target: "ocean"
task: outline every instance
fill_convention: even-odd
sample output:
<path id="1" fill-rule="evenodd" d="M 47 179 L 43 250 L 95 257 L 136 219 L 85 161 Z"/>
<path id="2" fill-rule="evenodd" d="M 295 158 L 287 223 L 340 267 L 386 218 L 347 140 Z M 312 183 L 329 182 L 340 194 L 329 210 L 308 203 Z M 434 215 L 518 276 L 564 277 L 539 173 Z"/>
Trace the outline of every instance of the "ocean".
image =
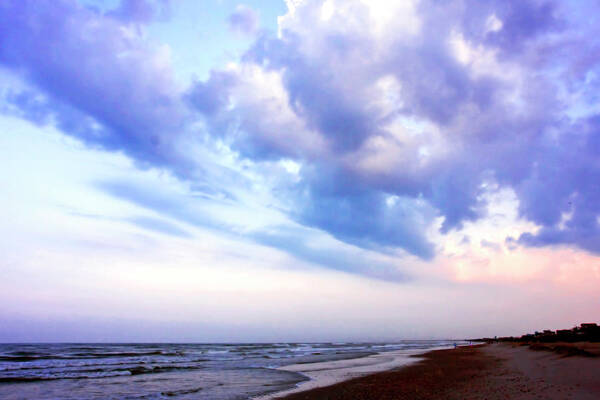
<path id="1" fill-rule="evenodd" d="M 395 343 L 267 343 L 193 344 L 0 344 L 0 399 L 214 399 L 225 400 L 250 399 L 257 396 L 289 389 L 308 378 L 298 373 L 275 369 L 285 365 L 358 358 L 386 351 L 421 349 L 452 345 L 451 341 L 402 341 Z"/>

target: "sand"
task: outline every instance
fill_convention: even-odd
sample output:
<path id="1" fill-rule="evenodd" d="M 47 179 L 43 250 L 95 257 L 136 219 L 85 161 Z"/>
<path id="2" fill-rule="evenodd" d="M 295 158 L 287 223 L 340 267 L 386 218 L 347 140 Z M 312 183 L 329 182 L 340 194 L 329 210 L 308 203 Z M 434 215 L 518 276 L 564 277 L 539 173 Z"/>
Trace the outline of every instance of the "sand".
<path id="1" fill-rule="evenodd" d="M 376 373 L 338 383 L 333 385 L 286 395 L 286 400 L 315 399 L 339 400 L 343 399 L 362 400 L 370 399 L 385 400 L 435 400 L 439 399 L 456 400 L 489 400 L 512 399 L 518 400 L 541 399 L 570 399 L 577 400 L 600 399 L 600 356 L 595 358 L 575 356 L 569 357 L 549 351 L 534 351 L 525 346 L 505 344 L 495 344 L 446 350 L 433 351 L 421 356 L 420 361 L 395 370 Z M 280 398 L 285 393 L 278 393 L 276 398 Z M 386 363 L 380 363 L 382 369 Z M 315 371 L 306 370 L 307 374 Z"/>
<path id="2" fill-rule="evenodd" d="M 488 384 L 492 387 L 505 386 L 515 394 L 510 398 L 519 399 L 570 399 L 585 400 L 600 399 L 600 358 L 594 358 L 575 356 L 567 357 L 563 355 L 548 351 L 534 351 L 525 346 L 501 344 L 482 347 L 483 353 L 501 360 L 500 366 L 485 376 Z"/>
<path id="3" fill-rule="evenodd" d="M 255 400 L 267 400 L 276 398 L 295 393 L 302 392 L 317 388 L 328 386 L 355 378 L 375 373 L 403 367 L 417 362 L 421 360 L 417 356 L 425 352 L 422 350 L 412 349 L 414 350 L 402 350 L 386 352 L 356 359 L 341 360 L 315 363 L 297 364 L 281 367 L 278 369 L 300 373 L 306 376 L 309 380 L 300 383 L 294 388 L 289 390 L 255 398 Z"/>

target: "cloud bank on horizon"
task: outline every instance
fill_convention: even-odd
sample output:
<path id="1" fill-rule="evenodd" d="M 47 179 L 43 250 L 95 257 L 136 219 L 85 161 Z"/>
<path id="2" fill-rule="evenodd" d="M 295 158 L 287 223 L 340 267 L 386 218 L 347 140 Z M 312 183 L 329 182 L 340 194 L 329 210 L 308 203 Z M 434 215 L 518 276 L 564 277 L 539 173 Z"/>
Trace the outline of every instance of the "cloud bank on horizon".
<path id="1" fill-rule="evenodd" d="M 499 243 L 481 242 L 484 248 L 568 246 L 600 254 L 600 117 L 598 91 L 600 87 L 600 5 L 594 1 L 443 1 L 287 0 L 288 13 L 279 18 L 277 32 L 259 28 L 259 12 L 244 4 L 234 8 L 227 22 L 232 31 L 253 37 L 252 45 L 234 62 L 212 68 L 208 77 L 181 84 L 176 79 L 169 46 L 147 33 L 153 23 L 169 23 L 169 1 L 124 0 L 114 8 L 103 9 L 71 0 L 5 0 L 0 5 L 0 65 L 11 77 L 2 91 L 2 112 L 44 126 L 50 125 L 93 148 L 125 154 L 141 169 L 164 169 L 189 186 L 184 206 L 176 199 L 163 200 L 159 187 L 151 190 L 155 196 L 122 182 L 95 182 L 95 188 L 179 222 L 204 227 L 288 252 L 299 258 L 338 269 L 382 277 L 351 262 L 353 247 L 386 255 L 410 255 L 428 261 L 440 254 L 440 241 L 449 234 L 490 218 L 490 200 L 498 191 L 509 191 L 518 209 L 515 218 L 528 223 L 531 229 L 507 234 Z M 253 203 L 280 213 L 265 225 L 243 226 L 186 205 L 191 197 L 241 210 Z M 307 245 L 310 235 L 328 234 L 349 248 L 343 265 Z M 160 220 L 132 216 L 128 219 L 144 228 L 188 238 L 187 231 Z M 202 43 L 196 43 L 190 51 L 202 51 Z"/>

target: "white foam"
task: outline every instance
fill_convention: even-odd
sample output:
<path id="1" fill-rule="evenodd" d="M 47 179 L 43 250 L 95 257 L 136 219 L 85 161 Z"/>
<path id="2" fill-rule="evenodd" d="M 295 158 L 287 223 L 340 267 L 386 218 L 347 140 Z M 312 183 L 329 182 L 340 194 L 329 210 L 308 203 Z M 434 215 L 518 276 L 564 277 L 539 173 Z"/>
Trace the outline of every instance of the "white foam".
<path id="1" fill-rule="evenodd" d="M 299 383 L 295 388 L 275 393 L 253 398 L 256 400 L 268 400 L 278 398 L 290 394 L 309 390 L 320 387 L 328 386 L 351 379 L 375 373 L 389 370 L 409 365 L 421 360 L 421 358 L 411 356 L 419 355 L 434 350 L 450 348 L 450 346 L 445 346 L 426 349 L 408 349 L 385 352 L 361 358 L 312 363 L 300 364 L 294 364 L 277 368 L 280 370 L 296 372 L 306 376 L 310 380 Z"/>

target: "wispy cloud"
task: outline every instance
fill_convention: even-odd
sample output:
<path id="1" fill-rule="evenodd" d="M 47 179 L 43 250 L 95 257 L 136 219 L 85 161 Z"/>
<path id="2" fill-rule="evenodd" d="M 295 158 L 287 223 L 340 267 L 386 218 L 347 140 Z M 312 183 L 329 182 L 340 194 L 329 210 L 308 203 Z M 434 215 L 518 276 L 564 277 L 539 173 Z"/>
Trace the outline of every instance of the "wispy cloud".
<path id="1" fill-rule="evenodd" d="M 299 260 L 318 266 L 389 281 L 404 282 L 410 280 L 410 272 L 389 261 L 382 261 L 374 257 L 370 257 L 357 249 L 350 249 L 343 246 L 332 245 L 332 240 L 328 240 L 329 244 L 317 246 L 310 244 L 319 238 L 318 232 L 296 226 L 291 223 L 284 225 L 267 225 L 259 228 L 249 229 L 241 225 L 225 221 L 216 214 L 198 206 L 198 201 L 209 203 L 214 200 L 199 200 L 187 195 L 171 193 L 167 190 L 159 190 L 141 185 L 137 183 L 120 181 L 122 182 L 100 182 L 95 185 L 99 190 L 112 196 L 163 216 L 163 219 L 136 216 L 128 217 L 121 220 L 133 223 L 141 228 L 182 237 L 189 237 L 193 235 L 184 229 L 165 220 L 167 218 L 198 228 L 209 229 L 235 239 L 274 248 L 289 254 Z"/>
<path id="2" fill-rule="evenodd" d="M 219 158 L 249 182 L 250 192 L 268 192 L 294 222 L 327 233 L 352 246 L 383 252 L 401 249 L 430 261 L 437 253 L 429 232 L 438 226 L 442 235 L 461 228 L 465 223 L 486 218 L 485 186 L 492 183 L 515 191 L 521 217 L 542 227 L 538 232 L 523 233 L 518 242 L 530 246 L 565 244 L 600 253 L 600 193 L 594 183 L 600 180 L 597 100 L 599 58 L 598 24 L 586 22 L 599 11 L 596 2 L 521 1 L 457 2 L 443 3 L 431 0 L 383 3 L 362 1 L 297 2 L 280 21 L 279 35 L 262 33 L 238 62 L 213 71 L 207 80 L 194 82 L 185 90 L 174 84 L 168 49 L 148 39 L 141 26 L 160 15 L 167 2 L 123 1 L 115 11 L 103 12 L 79 5 L 75 0 L 45 1 L 8 1 L 0 5 L 0 64 L 21 76 L 28 89 L 3 92 L 11 112 L 39 123 L 51 123 L 89 145 L 127 154 L 141 166 L 167 169 L 192 184 L 204 173 L 201 185 L 216 181 L 207 153 L 220 148 Z M 124 187 L 105 187 L 111 194 L 163 212 L 178 220 L 215 229 L 230 229 L 213 217 L 184 211 L 164 200 Z M 249 33 L 255 32 L 259 19 L 253 10 L 241 6 L 230 16 L 230 27 Z M 299 166 L 288 182 L 269 180 L 269 166 L 286 160 Z M 257 235 L 271 243 L 275 238 Z"/>

